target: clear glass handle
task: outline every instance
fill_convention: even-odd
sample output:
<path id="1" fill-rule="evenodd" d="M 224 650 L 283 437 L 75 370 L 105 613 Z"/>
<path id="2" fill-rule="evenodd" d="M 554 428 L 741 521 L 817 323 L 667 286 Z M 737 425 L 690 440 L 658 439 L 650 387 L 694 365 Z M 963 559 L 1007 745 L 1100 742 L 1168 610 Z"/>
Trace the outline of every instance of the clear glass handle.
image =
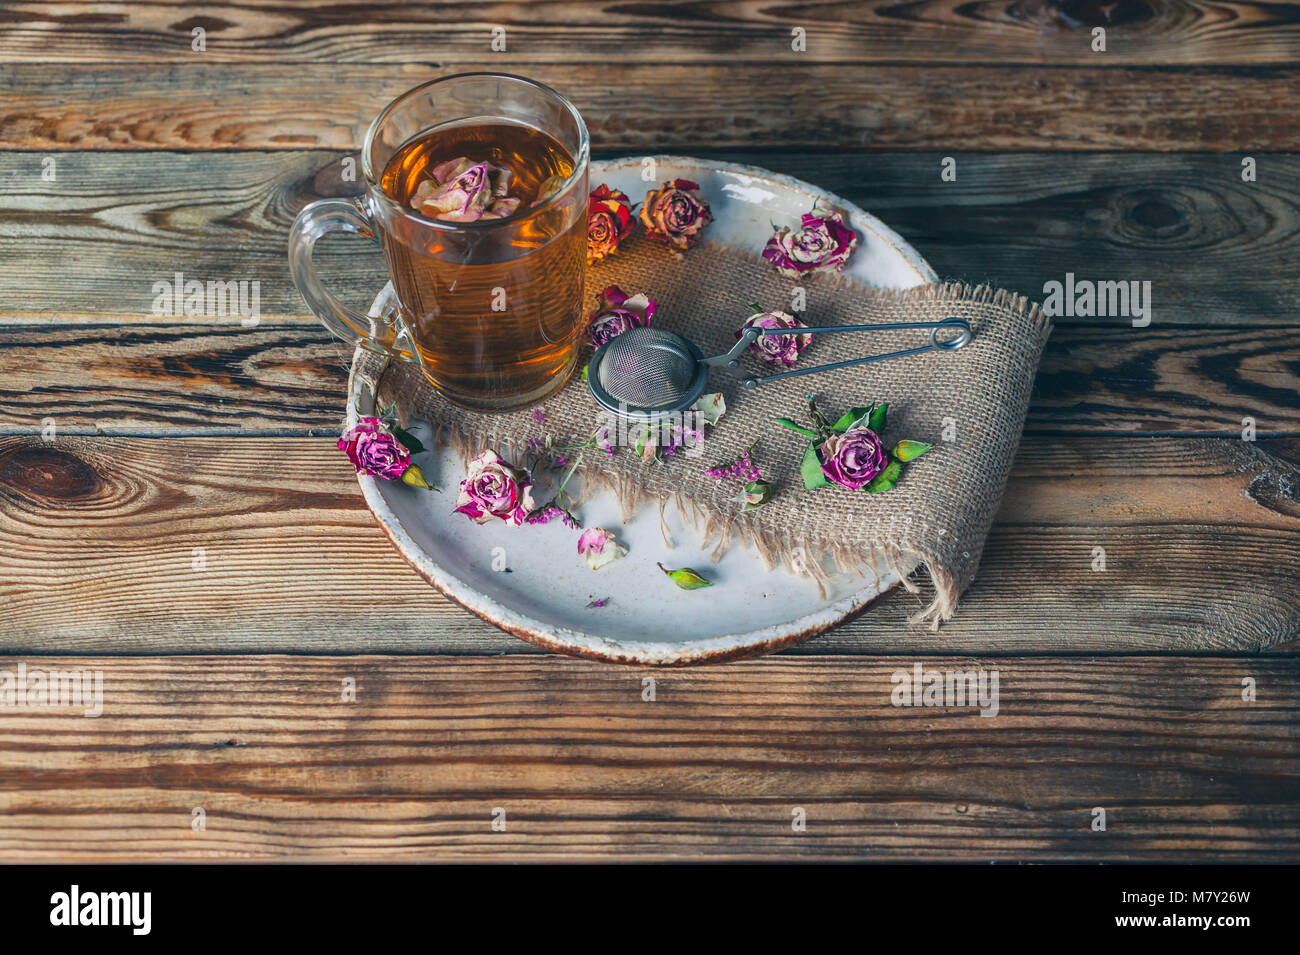
<path id="1" fill-rule="evenodd" d="M 331 231 L 342 231 L 373 238 L 375 231 L 374 222 L 357 204 L 348 199 L 331 198 L 316 201 L 304 207 L 293 224 L 288 240 L 288 257 L 291 277 L 310 309 L 331 332 L 344 340 L 404 361 L 418 361 L 398 315 L 371 317 L 345 305 L 325 287 L 315 268 L 312 255 L 317 240 Z"/>

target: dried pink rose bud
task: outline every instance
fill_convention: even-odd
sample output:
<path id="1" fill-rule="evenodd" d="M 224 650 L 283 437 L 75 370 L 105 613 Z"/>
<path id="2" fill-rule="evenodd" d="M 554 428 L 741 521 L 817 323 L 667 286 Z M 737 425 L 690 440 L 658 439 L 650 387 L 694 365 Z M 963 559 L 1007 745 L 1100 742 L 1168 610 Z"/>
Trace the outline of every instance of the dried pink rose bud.
<path id="1" fill-rule="evenodd" d="M 590 315 L 587 330 L 588 339 L 594 347 L 599 347 L 614 337 L 632 328 L 648 326 L 657 309 L 657 303 L 651 301 L 645 293 L 629 296 L 617 286 L 609 286 L 599 295 L 597 310 Z"/>
<path id="2" fill-rule="evenodd" d="M 523 524 L 527 515 L 535 509 L 531 494 L 531 482 L 527 472 L 514 468 L 489 449 L 482 452 L 469 462 L 466 478 L 461 482 L 456 511 L 464 514 L 476 523 L 483 524 L 496 518 L 517 526 Z"/>
<path id="3" fill-rule="evenodd" d="M 863 488 L 887 467 L 887 454 L 879 436 L 869 428 L 863 426 L 850 429 L 841 434 L 833 434 L 820 445 L 821 469 L 827 479 L 846 488 L 855 489 Z"/>
<path id="4" fill-rule="evenodd" d="M 613 534 L 600 527 L 593 527 L 584 531 L 579 538 L 577 544 L 577 552 L 586 559 L 588 565 L 593 571 L 605 565 L 626 556 L 628 549 L 618 542 Z"/>
<path id="5" fill-rule="evenodd" d="M 801 334 L 775 335 L 765 334 L 758 337 L 749 347 L 751 352 L 765 362 L 789 367 L 795 363 L 801 351 L 811 343 L 812 334 Z M 736 333 L 736 338 L 741 338 L 745 330 L 751 327 L 770 329 L 797 329 L 809 327 L 794 317 L 782 311 L 763 311 L 752 315 Z"/>
<path id="6" fill-rule="evenodd" d="M 400 479 L 410 465 L 410 453 L 400 442 L 385 422 L 376 417 L 359 418 L 358 423 L 342 434 L 336 446 L 345 451 L 358 473 L 380 477 L 390 480 Z"/>
<path id="7" fill-rule="evenodd" d="M 685 179 L 676 179 L 665 183 L 662 187 L 648 193 L 640 211 L 640 218 L 650 238 L 669 243 L 684 251 L 698 242 L 703 228 L 713 220 L 708 201 L 702 197 L 699 184 Z"/>
<path id="8" fill-rule="evenodd" d="M 795 232 L 783 226 L 769 239 L 762 253 L 763 257 L 774 264 L 784 276 L 797 277 L 806 272 L 821 270 L 840 271 L 856 247 L 858 238 L 856 232 L 846 224 L 839 213 L 829 212 L 824 215 L 809 213 L 802 215 L 802 227 Z"/>
<path id="9" fill-rule="evenodd" d="M 520 203 L 519 198 L 507 196 L 513 176 L 510 170 L 485 162 L 475 163 L 464 156 L 435 165 L 430 171 L 431 179 L 421 181 L 411 199 L 411 206 L 424 215 L 446 221 L 465 222 L 506 217 L 516 211 Z"/>
<path id="10" fill-rule="evenodd" d="M 625 193 L 602 184 L 589 194 L 587 264 L 599 261 L 615 250 L 622 241 L 631 235 L 635 228 L 630 199 Z"/>

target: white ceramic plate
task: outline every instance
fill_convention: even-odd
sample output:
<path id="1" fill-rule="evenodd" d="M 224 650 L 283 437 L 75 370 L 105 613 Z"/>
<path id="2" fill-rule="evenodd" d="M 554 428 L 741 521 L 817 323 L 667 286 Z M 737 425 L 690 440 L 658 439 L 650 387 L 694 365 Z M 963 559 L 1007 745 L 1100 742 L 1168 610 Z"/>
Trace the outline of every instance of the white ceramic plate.
<path id="1" fill-rule="evenodd" d="M 557 524 L 517 529 L 499 522 L 478 526 L 452 510 L 464 465 L 452 455 L 428 451 L 415 458 L 430 481 L 445 490 L 434 495 L 393 482 L 358 476 L 366 502 L 396 547 L 431 584 L 472 612 L 521 638 L 557 651 L 614 662 L 671 665 L 728 659 L 770 651 L 814 636 L 856 612 L 899 582 L 898 576 L 878 566 L 879 580 L 870 575 L 834 575 L 824 597 L 814 582 L 763 568 L 756 554 L 737 544 L 715 565 L 672 509 L 667 516 L 675 545 L 670 550 L 662 540 L 657 509 L 645 508 L 622 526 L 616 502 L 606 494 L 583 503 L 583 524 L 610 527 L 630 549 L 629 556 L 592 573 L 576 550 L 576 533 Z M 699 183 L 715 215 L 708 238 L 759 252 L 772 222 L 796 224 L 813 203 L 840 210 L 859 233 L 860 244 L 844 273 L 865 285 L 906 288 L 935 281 L 933 270 L 898 234 L 858 207 L 809 184 L 757 168 L 682 157 L 655 156 L 658 181 L 684 177 Z M 646 190 L 640 157 L 592 163 L 591 184 L 606 183 L 638 200 Z M 660 576 L 654 563 L 705 568 L 717 584 L 707 591 L 681 592 Z M 374 408 L 356 377 L 349 384 L 349 425 L 355 421 L 358 400 L 366 414 Z M 381 314 L 391 303 L 391 285 L 376 298 L 371 315 Z M 430 446 L 428 426 L 416 422 L 411 429 Z M 590 601 L 608 597 L 604 607 L 588 608 Z M 430 628 L 429 645 L 437 644 L 438 633 Z"/>

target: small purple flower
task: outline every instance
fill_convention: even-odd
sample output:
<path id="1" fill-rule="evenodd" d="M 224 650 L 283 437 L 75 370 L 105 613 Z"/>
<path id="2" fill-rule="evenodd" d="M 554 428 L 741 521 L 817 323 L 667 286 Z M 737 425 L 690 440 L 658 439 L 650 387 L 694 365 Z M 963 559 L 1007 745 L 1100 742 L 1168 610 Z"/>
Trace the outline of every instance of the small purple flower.
<path id="1" fill-rule="evenodd" d="M 579 525 L 570 512 L 554 503 L 553 501 L 534 510 L 525 517 L 524 523 L 530 525 L 542 525 L 550 523 L 552 520 L 559 519 L 564 526 L 574 530 L 579 529 Z"/>
<path id="2" fill-rule="evenodd" d="M 811 343 L 812 335 L 807 333 L 782 335 L 765 334 L 758 337 L 749 347 L 751 352 L 767 363 L 789 367 L 796 362 L 801 351 Z M 808 327 L 798 319 L 784 312 L 776 311 L 764 311 L 752 315 L 736 333 L 736 338 L 741 338 L 745 330 L 751 327 L 770 329 L 796 329 Z"/>
<path id="3" fill-rule="evenodd" d="M 511 466 L 489 449 L 482 452 L 469 462 L 466 479 L 461 482 L 456 511 L 464 514 L 476 523 L 483 524 L 496 518 L 516 526 L 521 525 L 534 508 L 531 492 L 531 483 L 527 473 Z"/>
<path id="4" fill-rule="evenodd" d="M 531 417 L 534 422 L 540 424 L 544 424 L 546 419 L 546 413 L 539 407 L 531 409 Z"/>
<path id="5" fill-rule="evenodd" d="M 827 479 L 846 488 L 860 489 L 869 483 L 887 467 L 887 455 L 880 437 L 868 427 L 855 427 L 841 434 L 834 434 L 823 442 L 819 449 L 822 461 L 821 468 Z"/>
<path id="6" fill-rule="evenodd" d="M 663 448 L 666 452 L 670 446 L 673 450 L 684 447 L 693 447 L 705 441 L 702 430 L 685 425 L 672 424 L 669 429 L 667 447 Z"/>
<path id="7" fill-rule="evenodd" d="M 840 271 L 856 247 L 858 237 L 855 231 L 846 224 L 839 213 L 829 212 L 820 216 L 813 212 L 802 215 L 802 227 L 795 232 L 783 226 L 769 239 L 762 253 L 763 257 L 774 264 L 783 275 L 796 278 L 807 272 L 821 270 Z"/>
<path id="8" fill-rule="evenodd" d="M 630 329 L 649 325 L 657 309 L 657 304 L 644 293 L 629 296 L 617 286 L 609 286 L 600 293 L 597 310 L 590 316 L 587 331 L 588 338 L 593 347 L 599 347 L 609 340 Z"/>
<path id="9" fill-rule="evenodd" d="M 753 463 L 748 449 L 729 463 L 709 468 L 705 470 L 706 475 L 719 479 L 736 478 L 746 482 L 760 481 L 762 475 L 760 467 Z"/>
<path id="10" fill-rule="evenodd" d="M 410 465 L 410 453 L 400 442 L 385 422 L 376 417 L 359 418 L 357 424 L 342 434 L 337 443 L 338 448 L 345 451 L 358 473 L 381 477 L 390 480 L 399 479 Z"/>

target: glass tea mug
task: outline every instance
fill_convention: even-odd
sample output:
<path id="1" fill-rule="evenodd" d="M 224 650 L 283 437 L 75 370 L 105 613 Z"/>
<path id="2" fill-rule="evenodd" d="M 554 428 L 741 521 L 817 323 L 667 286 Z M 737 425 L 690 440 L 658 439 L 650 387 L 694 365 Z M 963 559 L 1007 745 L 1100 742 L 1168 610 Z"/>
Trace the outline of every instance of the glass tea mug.
<path id="1" fill-rule="evenodd" d="M 532 405 L 560 387 L 576 368 L 585 318 L 584 291 L 590 143 L 585 123 L 572 103 L 552 89 L 527 79 L 503 74 L 471 73 L 440 78 L 412 89 L 389 104 L 370 125 L 362 151 L 364 194 L 360 199 L 330 198 L 308 204 L 298 216 L 289 236 L 289 266 L 294 281 L 313 313 L 337 336 L 362 347 L 417 364 L 431 384 L 452 402 L 477 410 L 499 411 Z M 384 176 L 395 156 L 421 138 L 476 124 L 498 128 L 503 122 L 542 132 L 567 155 L 570 169 L 557 188 L 506 218 L 459 222 L 429 218 L 390 194 L 392 175 Z M 372 318 L 346 305 L 328 290 L 311 258 L 316 241 L 333 230 L 376 238 L 382 245 L 397 304 L 388 314 Z"/>

